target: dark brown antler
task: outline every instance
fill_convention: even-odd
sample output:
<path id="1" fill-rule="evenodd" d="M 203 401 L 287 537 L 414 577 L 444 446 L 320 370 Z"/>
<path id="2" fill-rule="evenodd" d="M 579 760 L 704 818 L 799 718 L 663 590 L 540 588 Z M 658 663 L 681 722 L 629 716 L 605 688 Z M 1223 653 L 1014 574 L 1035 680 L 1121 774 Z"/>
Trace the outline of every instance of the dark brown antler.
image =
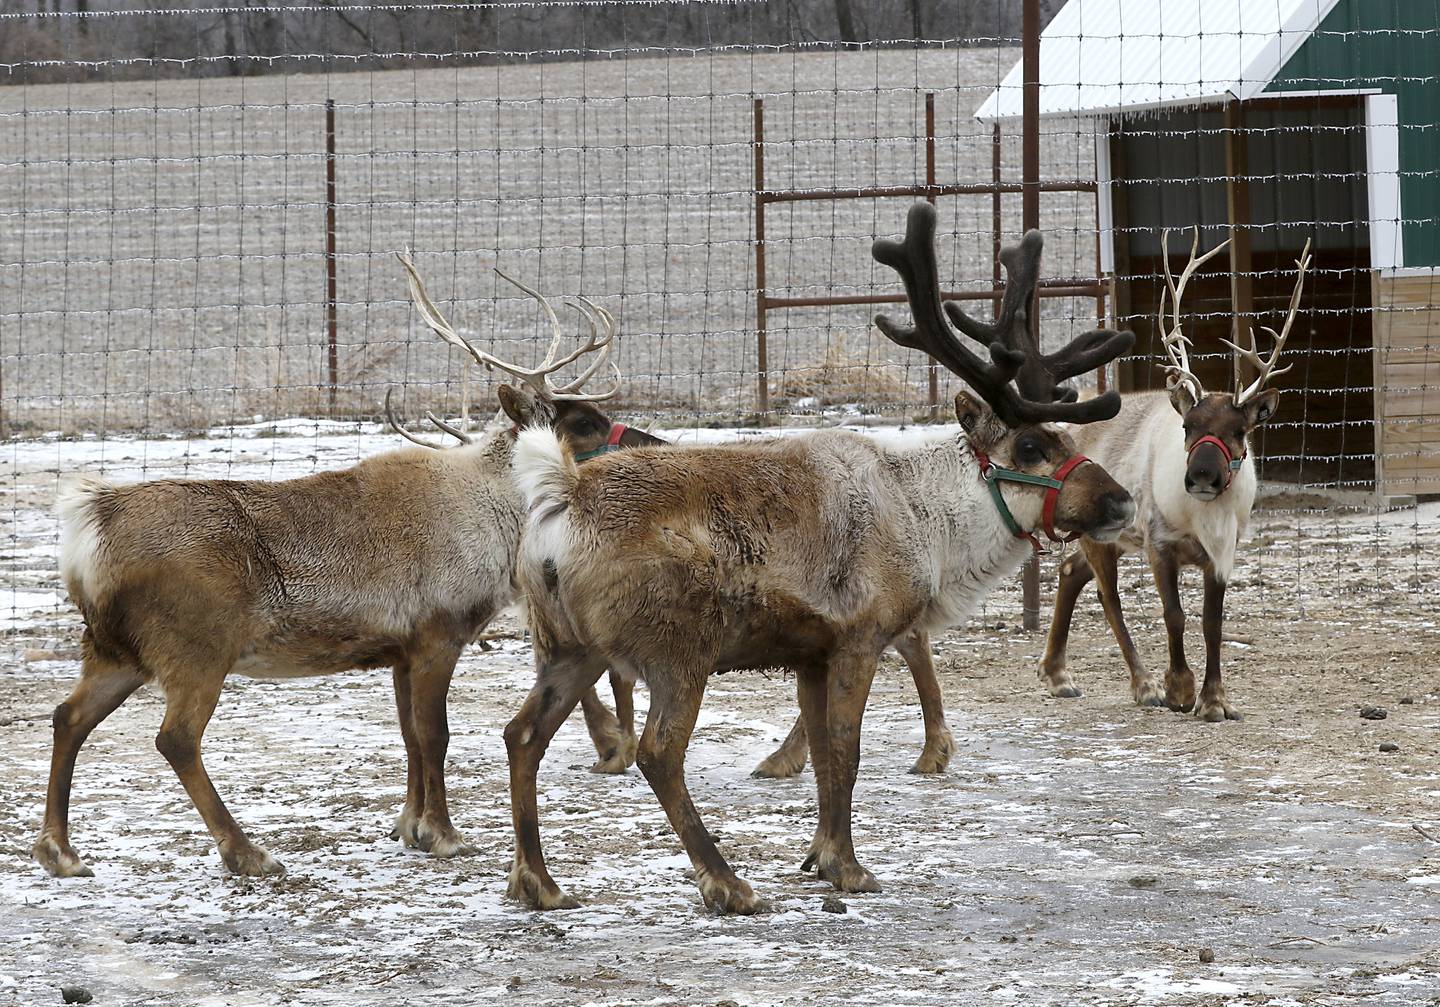
<path id="1" fill-rule="evenodd" d="M 883 314 L 876 317 L 876 324 L 887 337 L 902 346 L 923 350 L 973 387 L 1008 426 L 1055 421 L 1085 423 L 1114 418 L 1120 407 L 1120 397 L 1113 391 L 1084 402 L 1076 402 L 1074 391 L 1060 386 L 1058 382 L 1116 358 L 1133 344 L 1133 334 L 1101 330 L 1087 332 L 1053 355 L 1041 355 L 1030 317 L 1030 305 L 1038 278 L 1039 253 L 1044 242 L 1038 232 L 1030 231 L 1020 244 L 1001 251 L 1009 278 L 999 318 L 993 323 L 981 323 L 946 305 L 942 311 L 934 244 L 936 213 L 931 205 L 920 201 L 909 210 L 905 238 L 900 242 L 880 238 L 871 249 L 876 260 L 898 271 L 905 286 L 915 326 L 902 327 Z M 947 310 L 962 333 L 988 347 L 991 365 L 969 350 L 946 321 Z"/>
<path id="2" fill-rule="evenodd" d="M 1065 347 L 1049 355 L 1041 353 L 1037 321 L 1031 310 L 1039 277 L 1039 267 L 1044 235 L 1033 228 L 1023 236 L 1019 244 L 1003 248 L 1000 257 L 1006 272 L 1007 281 L 998 317 L 991 323 L 977 321 L 966 314 L 957 302 L 946 302 L 943 307 L 951 320 L 963 333 L 985 344 L 998 340 L 1027 357 L 1014 378 L 1023 398 L 1038 402 L 1074 402 L 1077 398 L 1076 391 L 1062 382 L 1099 367 L 1127 351 L 1134 342 L 1134 334 L 1105 329 L 1090 330 L 1078 337 Z"/>

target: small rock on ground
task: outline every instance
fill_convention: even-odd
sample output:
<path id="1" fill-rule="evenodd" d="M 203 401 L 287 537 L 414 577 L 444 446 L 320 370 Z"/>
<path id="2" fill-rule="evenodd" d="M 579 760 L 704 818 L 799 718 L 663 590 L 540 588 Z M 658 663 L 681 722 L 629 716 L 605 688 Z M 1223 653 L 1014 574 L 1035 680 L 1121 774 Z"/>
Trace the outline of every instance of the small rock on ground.
<path id="1" fill-rule="evenodd" d="M 1362 719 L 1373 720 L 1383 720 L 1387 718 L 1388 714 L 1384 708 L 1373 706 L 1367 706 L 1360 709 L 1359 715 Z"/>
<path id="2" fill-rule="evenodd" d="M 848 912 L 848 905 L 841 899 L 833 895 L 825 897 L 822 903 L 822 910 L 831 913 L 843 914 Z"/>
<path id="3" fill-rule="evenodd" d="M 93 997 L 88 989 L 77 986 L 65 986 L 60 989 L 63 1002 L 67 1004 L 86 1004 L 92 1001 Z"/>
<path id="4" fill-rule="evenodd" d="M 1383 742 L 1378 747 L 1380 752 L 1397 752 L 1399 748 L 1398 744 L 1391 742 Z"/>
<path id="5" fill-rule="evenodd" d="M 1201 963 L 1209 964 L 1215 962 L 1215 954 L 1210 947 L 1201 948 L 1198 954 L 1198 958 Z"/>

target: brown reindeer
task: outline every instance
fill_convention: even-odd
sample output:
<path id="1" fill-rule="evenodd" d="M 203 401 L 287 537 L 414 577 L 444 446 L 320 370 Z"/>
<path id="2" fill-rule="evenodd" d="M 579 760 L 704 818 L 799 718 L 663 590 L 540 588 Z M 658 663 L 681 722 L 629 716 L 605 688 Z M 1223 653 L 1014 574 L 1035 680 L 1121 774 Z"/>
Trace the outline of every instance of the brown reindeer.
<path id="1" fill-rule="evenodd" d="M 292 677 L 389 666 L 408 763 L 406 803 L 395 825 L 395 836 L 443 858 L 468 851 L 449 817 L 443 773 L 448 740 L 446 695 L 457 657 L 497 612 L 515 600 L 514 565 L 524 512 L 510 472 L 517 430 L 541 422 L 580 454 L 608 445 L 653 444 L 654 437 L 626 428 L 617 439 L 611 421 L 592 404 L 617 390 L 586 394 L 578 388 L 606 359 L 616 327 L 607 313 L 582 300 L 591 336 L 579 350 L 558 357 L 558 335 L 540 368 L 520 369 L 473 348 L 443 323 L 411 269 L 411 289 L 432 327 L 483 364 L 510 372 L 529 387 L 500 389 L 505 411 L 516 425 L 481 438 L 445 452 L 404 448 L 344 469 L 281 482 L 169 479 L 122 486 L 82 477 L 63 486 L 57 504 L 62 523 L 61 572 L 85 621 L 81 680 L 54 714 L 54 743 L 44 822 L 32 852 L 57 877 L 91 874 L 69 842 L 68 805 L 76 756 L 89 733 L 143 683 L 154 683 L 165 694 L 166 710 L 156 743 L 201 814 L 229 871 L 249 875 L 280 874 L 282 865 L 248 839 L 217 794 L 201 762 L 200 743 L 227 676 Z M 547 375 L 586 354 L 595 354 L 582 377 L 563 385 L 550 384 Z"/>
<path id="2" fill-rule="evenodd" d="M 1133 519 L 1133 501 L 1099 466 L 1074 463 L 1072 442 L 1051 420 L 1091 421 L 1113 415 L 1119 400 L 1113 395 L 1085 402 L 1033 402 L 1010 384 L 1023 363 L 1039 370 L 1047 361 L 995 337 L 988 364 L 965 346 L 942 314 L 933 245 L 935 210 L 922 202 L 911 211 L 904 243 L 877 241 L 875 257 L 901 272 L 915 319 L 913 330 L 878 318 L 882 331 L 901 345 L 926 350 L 969 382 L 985 403 L 964 392 L 955 401 L 963 433 L 935 435 L 909 448 L 891 448 L 844 430 L 738 446 L 624 451 L 578 469 L 558 438 L 540 427 L 521 432 L 514 469 L 530 510 L 516 571 L 527 601 L 537 663 L 537 683 L 506 730 L 516 844 L 508 894 L 540 909 L 575 905 L 545 870 L 535 801 L 537 767 L 556 728 L 607 667 L 647 681 L 652 701 L 637 760 L 689 855 L 703 901 L 717 912 L 753 913 L 763 904 L 725 861 L 694 807 L 684 780 L 684 758 L 708 677 L 715 671 L 777 667 L 794 671 L 816 776 L 820 820 L 805 863 L 843 891 L 877 891 L 877 879 L 856 860 L 850 824 L 862 715 L 878 657 L 886 647 L 919 629 L 931 631 L 960 622 L 1032 553 L 1032 529 L 1114 538 Z M 1005 256 L 1011 276 L 1001 319 L 1028 317 L 1040 242 L 1033 234 Z M 1078 339 L 1071 351 L 1122 353 L 1133 337 L 1112 333 Z M 1050 474 L 1068 465 L 1063 481 Z"/>
<path id="3" fill-rule="evenodd" d="M 1139 705 L 1163 705 L 1213 721 L 1241 718 L 1224 691 L 1220 667 L 1224 598 L 1239 543 L 1245 533 L 1256 492 L 1256 473 L 1247 442 L 1251 432 L 1275 414 L 1280 393 L 1265 384 L 1290 368 L 1274 369 L 1295 319 L 1309 261 L 1309 242 L 1297 263 L 1297 279 L 1281 332 L 1266 329 L 1274 343 L 1268 358 L 1257 352 L 1252 330 L 1247 348 L 1221 340 L 1259 372 L 1252 383 L 1237 393 L 1206 392 L 1190 368 L 1180 312 L 1181 298 L 1194 271 L 1229 242 L 1198 256 L 1198 227 L 1189 260 L 1176 282 L 1168 264 L 1168 232 L 1161 236 L 1165 283 L 1157 318 L 1167 356 L 1168 391 L 1126 395 L 1118 417 L 1076 431 L 1077 447 L 1111 471 L 1136 499 L 1139 517 L 1134 528 L 1113 542 L 1082 538 L 1080 551 L 1062 562 L 1052 625 L 1038 676 L 1054 697 L 1077 697 L 1081 694 L 1066 666 L 1065 653 L 1075 602 L 1086 583 L 1096 578 L 1104 611 L 1130 671 L 1132 697 Z M 1163 692 L 1143 665 L 1123 619 L 1116 566 L 1122 553 L 1145 550 L 1163 605 L 1170 654 Z M 1204 576 L 1203 633 L 1207 651 L 1206 670 L 1197 705 L 1194 678 L 1184 653 L 1185 616 L 1179 593 L 1179 571 L 1191 565 L 1201 567 Z M 1167 298 L 1172 315 L 1166 320 Z"/>

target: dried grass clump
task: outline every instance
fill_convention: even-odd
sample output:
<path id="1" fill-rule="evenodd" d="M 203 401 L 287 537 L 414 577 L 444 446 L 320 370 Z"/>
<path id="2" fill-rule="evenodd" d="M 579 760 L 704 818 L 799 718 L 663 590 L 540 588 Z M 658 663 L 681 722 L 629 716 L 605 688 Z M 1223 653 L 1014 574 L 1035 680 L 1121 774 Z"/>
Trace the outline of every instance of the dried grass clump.
<path id="1" fill-rule="evenodd" d="M 815 408 L 855 404 L 875 408 L 895 407 L 914 402 L 918 390 L 906 379 L 904 367 L 848 351 L 843 338 L 838 338 L 827 346 L 824 357 L 816 364 L 805 364 L 787 369 L 771 387 L 772 399 L 793 403 L 808 399 Z"/>

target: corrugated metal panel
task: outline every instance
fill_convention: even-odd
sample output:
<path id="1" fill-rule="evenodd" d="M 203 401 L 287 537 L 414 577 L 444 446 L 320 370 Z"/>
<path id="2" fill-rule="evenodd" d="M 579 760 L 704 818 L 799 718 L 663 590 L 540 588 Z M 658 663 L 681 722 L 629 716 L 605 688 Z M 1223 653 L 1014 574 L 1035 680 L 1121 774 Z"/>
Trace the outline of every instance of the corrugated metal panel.
<path id="1" fill-rule="evenodd" d="M 1335 0 L 1070 0 L 1042 33 L 1040 59 L 1040 107 L 1042 115 L 1097 115 L 1117 111 L 1214 102 L 1230 97 L 1249 98 L 1262 91 L 1334 6 Z M 1022 69 L 1018 62 L 975 114 L 980 119 L 1012 118 L 1021 115 Z"/>
<path id="2" fill-rule="evenodd" d="M 1341 0 L 1267 88 L 1268 92 L 1373 89 L 1398 96 L 1400 197 L 1405 265 L 1410 266 L 1440 266 L 1440 183 L 1433 174 L 1440 161 L 1440 82 L 1435 40 L 1440 37 L 1440 5 L 1406 0 Z"/>

